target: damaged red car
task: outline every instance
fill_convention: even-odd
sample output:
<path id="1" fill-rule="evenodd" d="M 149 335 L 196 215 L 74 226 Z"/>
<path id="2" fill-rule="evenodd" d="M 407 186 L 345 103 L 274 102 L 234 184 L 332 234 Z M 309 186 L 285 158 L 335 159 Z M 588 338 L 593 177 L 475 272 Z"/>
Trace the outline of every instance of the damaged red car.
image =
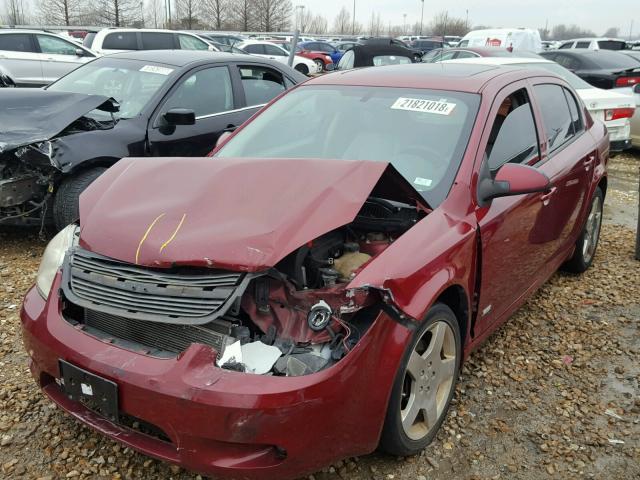
<path id="1" fill-rule="evenodd" d="M 579 273 L 591 266 L 597 246 L 607 181 L 608 138 L 603 124 L 593 121 L 570 85 L 546 72 L 476 65 L 403 65 L 353 71 L 314 79 L 286 93 L 223 142 L 210 158 L 123 159 L 107 171 L 81 195 L 79 223 L 59 232 L 46 249 L 34 288 L 27 295 L 22 309 L 23 335 L 32 373 L 45 394 L 67 412 L 103 434 L 141 452 L 217 478 L 288 479 L 311 473 L 338 459 L 369 453 L 378 448 L 396 455 L 416 454 L 432 440 L 446 415 L 463 359 L 560 267 Z"/>

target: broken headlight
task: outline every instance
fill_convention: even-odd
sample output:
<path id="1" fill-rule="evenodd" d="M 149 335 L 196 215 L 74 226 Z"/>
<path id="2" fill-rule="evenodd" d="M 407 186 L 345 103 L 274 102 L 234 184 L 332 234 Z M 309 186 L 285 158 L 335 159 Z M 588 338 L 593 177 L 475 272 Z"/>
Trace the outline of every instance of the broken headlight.
<path id="1" fill-rule="evenodd" d="M 69 248 L 73 246 L 76 241 L 79 227 L 73 223 L 62 230 L 50 241 L 45 250 L 37 273 L 36 286 L 39 293 L 46 300 L 48 298 L 55 276 L 63 262 L 65 254 Z"/>

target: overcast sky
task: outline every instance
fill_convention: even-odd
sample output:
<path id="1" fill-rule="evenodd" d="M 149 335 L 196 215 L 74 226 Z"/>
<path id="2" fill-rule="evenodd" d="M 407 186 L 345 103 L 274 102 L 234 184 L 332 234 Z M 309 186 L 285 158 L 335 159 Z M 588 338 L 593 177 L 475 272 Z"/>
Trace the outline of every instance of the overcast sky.
<path id="1" fill-rule="evenodd" d="M 468 9 L 469 25 L 486 25 L 508 27 L 544 27 L 547 20 L 550 29 L 556 23 L 577 24 L 600 35 L 613 26 L 620 28 L 620 34 L 626 37 L 629 33 L 630 23 L 634 19 L 634 35 L 640 31 L 640 0 L 618 0 L 612 1 L 590 0 L 456 0 L 452 2 L 426 0 L 424 6 L 424 24 L 427 25 L 436 13 L 445 10 L 451 15 L 464 18 Z M 407 24 L 411 25 L 420 21 L 421 5 L 420 0 L 356 0 L 356 20 L 366 26 L 373 12 L 380 13 L 384 24 L 403 25 L 403 14 L 407 13 Z M 336 15 L 343 6 L 353 10 L 353 0 L 293 0 L 293 5 L 303 5 L 315 13 L 320 13 L 328 19 L 331 27 Z"/>

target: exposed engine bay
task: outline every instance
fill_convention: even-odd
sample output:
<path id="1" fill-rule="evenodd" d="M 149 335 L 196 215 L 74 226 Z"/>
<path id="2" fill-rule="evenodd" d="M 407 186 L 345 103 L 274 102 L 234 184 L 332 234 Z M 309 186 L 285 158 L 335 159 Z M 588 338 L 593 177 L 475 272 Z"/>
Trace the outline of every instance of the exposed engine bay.
<path id="1" fill-rule="evenodd" d="M 374 289 L 347 289 L 347 285 L 368 263 L 427 214 L 416 206 L 369 196 L 353 222 L 325 234 L 296 249 L 271 269 L 254 274 L 222 273 L 211 284 L 199 279 L 200 291 L 187 286 L 174 274 L 145 283 L 144 289 L 156 298 L 163 292 L 173 296 L 172 289 L 182 289 L 169 306 L 154 304 L 151 318 L 147 312 L 148 300 L 142 301 L 136 311 L 139 274 L 132 276 L 133 266 L 119 264 L 116 271 L 105 265 L 96 268 L 98 258 L 77 256 L 64 264 L 63 295 L 67 299 L 64 315 L 68 321 L 90 334 L 154 356 L 176 356 L 194 343 L 209 345 L 218 352 L 217 363 L 220 368 L 255 374 L 298 376 L 317 372 L 338 362 L 357 344 L 376 318 L 382 304 L 381 291 Z M 187 309 L 217 301 L 224 303 L 207 323 L 189 321 Z M 167 316 L 161 320 L 158 313 L 162 310 Z M 112 288 L 126 289 L 127 293 Z"/>

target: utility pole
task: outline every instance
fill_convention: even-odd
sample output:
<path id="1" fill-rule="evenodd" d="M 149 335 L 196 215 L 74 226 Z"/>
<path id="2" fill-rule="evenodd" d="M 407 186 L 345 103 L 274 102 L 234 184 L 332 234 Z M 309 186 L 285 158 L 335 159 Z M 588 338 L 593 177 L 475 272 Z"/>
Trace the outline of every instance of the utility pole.
<path id="1" fill-rule="evenodd" d="M 630 26 L 629 41 L 633 40 L 632 39 L 633 23 L 634 23 L 633 18 L 630 22 Z"/>
<path id="2" fill-rule="evenodd" d="M 422 1 L 421 14 L 420 28 L 419 35 L 422 36 L 423 30 L 423 26 L 424 8 L 424 0 L 420 0 Z"/>
<path id="3" fill-rule="evenodd" d="M 170 30 L 172 26 L 171 11 L 171 0 L 166 0 L 167 9 L 168 27 Z"/>
<path id="4" fill-rule="evenodd" d="M 469 24 L 468 17 L 469 11 L 470 10 L 466 9 L 466 14 L 465 27 L 468 31 L 469 29 Z"/>
<path id="5" fill-rule="evenodd" d="M 352 25 L 352 35 L 355 35 L 355 28 L 356 4 L 356 0 L 353 0 L 353 6 Z"/>
<path id="6" fill-rule="evenodd" d="M 141 20 L 141 21 L 143 29 L 145 27 L 144 12 L 144 6 L 143 1 L 140 1 Z"/>

